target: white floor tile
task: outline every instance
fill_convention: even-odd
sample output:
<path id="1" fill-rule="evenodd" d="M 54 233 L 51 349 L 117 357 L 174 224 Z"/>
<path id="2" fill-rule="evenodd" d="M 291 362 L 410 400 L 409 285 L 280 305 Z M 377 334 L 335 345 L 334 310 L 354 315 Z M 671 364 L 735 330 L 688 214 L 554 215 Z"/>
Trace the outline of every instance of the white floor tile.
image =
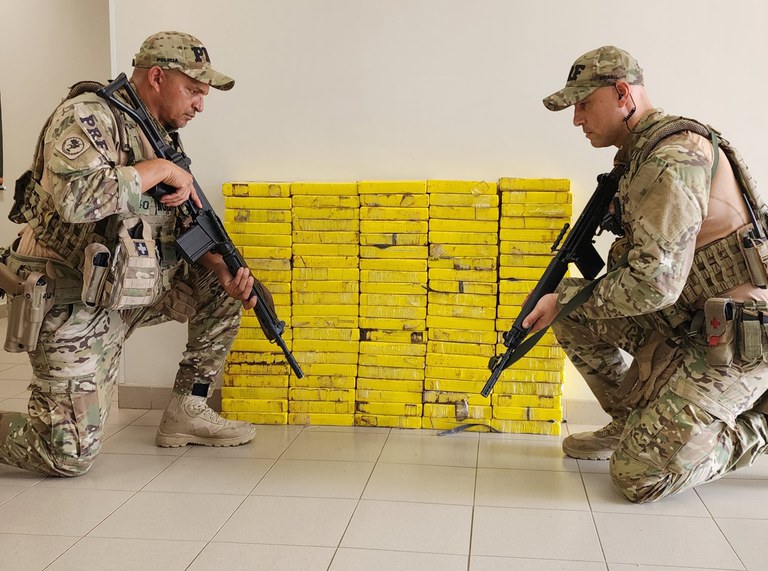
<path id="1" fill-rule="evenodd" d="M 746 468 L 730 472 L 723 477 L 731 479 L 761 479 L 768 480 L 768 454 L 764 454 L 757 458 L 753 465 L 747 468 Z"/>
<path id="2" fill-rule="evenodd" d="M 580 473 L 571 472 L 478 468 L 475 505 L 491 506 L 547 509 L 590 510 Z"/>
<path id="3" fill-rule="evenodd" d="M 219 458 L 215 459 L 185 456 L 177 460 L 149 483 L 145 486 L 144 491 L 174 492 L 185 493 L 208 493 L 246 495 L 250 493 L 254 487 L 272 465 L 273 461 L 266 459 L 238 458 Z"/>
<path id="4" fill-rule="evenodd" d="M 385 550 L 468 555 L 472 512 L 472 508 L 468 506 L 361 500 L 340 545 L 341 547 Z"/>
<path id="5" fill-rule="evenodd" d="M 565 471 L 579 471 L 577 461 L 568 457 L 561 450 L 559 444 L 555 445 L 551 442 L 547 442 L 528 440 L 497 439 L 481 439 L 479 449 L 477 467 Z"/>
<path id="6" fill-rule="evenodd" d="M 465 434 L 446 437 L 440 437 L 432 432 L 413 431 L 412 433 L 393 431 L 390 435 L 381 453 L 379 462 L 412 464 L 428 464 L 432 465 L 474 467 L 477 461 L 478 438 L 477 434 Z"/>
<path id="7" fill-rule="evenodd" d="M 131 497 L 131 492 L 96 490 L 44 488 L 36 486 L 16 496 L 0 506 L 0 533 L 40 534 L 45 535 L 84 535 Z"/>
<path id="8" fill-rule="evenodd" d="M 265 477 L 261 480 L 253 491 L 251 495 L 282 496 L 296 496 L 356 499 L 360 498 L 373 469 L 374 463 L 333 461 L 280 459 L 274 464 Z"/>
<path id="9" fill-rule="evenodd" d="M 167 456 L 142 456 L 126 454 L 100 454 L 86 475 L 75 478 L 60 478 L 48 477 L 37 485 L 41 487 L 49 487 L 62 489 L 89 489 L 139 491 L 173 462 L 176 458 Z"/>
<path id="10" fill-rule="evenodd" d="M 489 507 L 477 506 L 475 510 L 472 534 L 472 555 L 500 556 L 537 559 L 544 558 L 559 560 L 597 562 L 604 561 L 597 533 L 590 513 L 578 511 Z"/>
<path id="11" fill-rule="evenodd" d="M 243 500 L 242 496 L 219 494 L 201 494 L 150 492 L 139 492 L 97 526 L 88 536 L 93 537 L 209 541 L 231 515 Z"/>
<path id="12" fill-rule="evenodd" d="M 206 544 L 203 542 L 102 538 L 86 537 L 78 542 L 52 564 L 46 571 L 82 571 L 86 569 L 97 569 L 101 571 L 133 571 L 139 569 L 160 569 L 164 571 L 185 570 Z"/>
<path id="13" fill-rule="evenodd" d="M 339 548 L 328 571 L 381 571 L 404 570 L 435 571 L 467 571 L 467 555 L 456 555 L 394 551 Z"/>
<path id="14" fill-rule="evenodd" d="M 719 480 L 698 486 L 694 489 L 714 517 L 768 519 L 768 481 L 752 479 L 736 479 L 724 478 Z"/>
<path id="15" fill-rule="evenodd" d="M 389 433 L 376 432 L 320 431 L 313 431 L 303 430 L 293 441 L 286 450 L 283 457 L 289 459 L 320 460 L 332 460 L 370 462 L 376 461 L 379 456 Z"/>
<path id="16" fill-rule="evenodd" d="M 694 490 L 688 490 L 656 502 L 641 504 L 636 504 L 628 501 L 613 484 L 608 474 L 582 474 L 592 512 L 628 513 L 633 514 L 702 517 L 710 517 L 709 511 Z"/>
<path id="17" fill-rule="evenodd" d="M 378 462 L 366 487 L 362 497 L 368 500 L 378 500 L 469 505 L 473 503 L 476 470 L 473 468 L 411 464 L 390 464 Z"/>
<path id="18" fill-rule="evenodd" d="M 102 447 L 102 453 L 172 456 L 179 456 L 184 454 L 189 447 L 167 448 L 162 448 L 155 445 L 155 438 L 157 431 L 157 427 L 133 426 L 127 426 L 116 434 L 105 441 Z"/>
<path id="19" fill-rule="evenodd" d="M 15 486 L 30 487 L 36 484 L 45 478 L 45 476 L 10 466 L 0 464 L 0 486 L 7 486 L 5 485 Z"/>
<path id="20" fill-rule="evenodd" d="M 142 410 L 143 413 L 134 420 L 129 423 L 134 426 L 150 426 L 156 429 L 159 425 L 165 410 Z"/>
<path id="21" fill-rule="evenodd" d="M 185 456 L 206 457 L 217 457 L 254 458 L 276 459 L 281 456 L 302 430 L 299 426 L 256 426 L 256 436 L 252 441 L 244 445 L 231 447 L 213 447 L 193 446 Z"/>
<path id="22" fill-rule="evenodd" d="M 190 567 L 189 571 L 253 571 L 257 569 L 272 571 L 326 571 L 336 549 L 330 547 L 320 547 L 277 545 L 222 543 L 209 543 Z"/>
<path id="23" fill-rule="evenodd" d="M 768 520 L 739 519 L 717 518 L 717 524 L 736 553 L 749 571 L 762 571 L 768 568 L 768 543 L 766 539 L 768 535 Z"/>
<path id="24" fill-rule="evenodd" d="M 216 536 L 215 542 L 232 542 L 333 547 L 337 546 L 355 508 L 356 500 L 328 498 L 304 498 L 252 496 L 245 500 Z"/>
<path id="25" fill-rule="evenodd" d="M 605 563 L 601 562 L 567 561 L 560 561 L 548 559 L 530 559 L 484 556 L 471 556 L 469 571 L 606 571 Z"/>
<path id="26" fill-rule="evenodd" d="M 79 537 L 11 534 L 0 533 L 0 551 L 3 568 L 15 571 L 39 571 L 44 569 L 72 545 L 79 540 Z"/>
<path id="27" fill-rule="evenodd" d="M 146 409 L 121 409 L 114 403 L 109 410 L 108 424 L 116 425 L 120 425 L 122 426 L 131 424 L 138 419 L 143 416 L 148 412 Z M 159 423 L 152 426 L 156 430 Z"/>
<path id="28" fill-rule="evenodd" d="M 736 554 L 712 519 L 703 518 L 645 515 L 594 513 L 594 517 L 600 537 L 606 560 L 611 563 L 684 566 L 699 569 L 743 569 Z"/>
<path id="29" fill-rule="evenodd" d="M 0 505 L 8 501 L 28 489 L 28 487 L 20 486 L 16 486 L 0 485 Z"/>

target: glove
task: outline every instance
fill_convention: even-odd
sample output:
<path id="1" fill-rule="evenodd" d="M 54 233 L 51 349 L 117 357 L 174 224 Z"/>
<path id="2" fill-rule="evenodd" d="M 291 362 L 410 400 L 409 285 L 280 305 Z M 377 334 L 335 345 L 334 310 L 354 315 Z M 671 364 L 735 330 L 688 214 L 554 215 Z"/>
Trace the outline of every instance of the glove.
<path id="1" fill-rule="evenodd" d="M 178 281 L 173 284 L 171 289 L 156 303 L 155 308 L 165 315 L 178 322 L 183 323 L 187 322 L 189 318 L 196 314 L 197 306 L 197 301 L 194 295 L 194 290 L 184 282 Z"/>

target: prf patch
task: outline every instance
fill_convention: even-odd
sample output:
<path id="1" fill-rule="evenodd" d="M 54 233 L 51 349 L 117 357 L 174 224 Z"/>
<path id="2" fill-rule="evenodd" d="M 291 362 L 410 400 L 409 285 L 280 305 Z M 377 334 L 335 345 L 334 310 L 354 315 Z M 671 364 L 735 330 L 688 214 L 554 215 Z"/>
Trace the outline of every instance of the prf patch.
<path id="1" fill-rule="evenodd" d="M 59 144 L 58 149 L 63 155 L 70 159 L 74 159 L 81 155 L 87 148 L 85 140 L 81 137 L 77 135 L 71 135 L 64 138 Z"/>

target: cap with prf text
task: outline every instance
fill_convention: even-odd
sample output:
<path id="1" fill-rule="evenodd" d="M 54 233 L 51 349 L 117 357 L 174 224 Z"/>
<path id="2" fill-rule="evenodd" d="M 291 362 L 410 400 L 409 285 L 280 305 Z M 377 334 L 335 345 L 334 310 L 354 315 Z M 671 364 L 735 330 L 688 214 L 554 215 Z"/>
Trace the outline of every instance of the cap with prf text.
<path id="1" fill-rule="evenodd" d="M 565 87 L 542 100 L 544 104 L 550 111 L 560 111 L 591 95 L 599 87 L 615 85 L 617 81 L 625 81 L 631 85 L 643 85 L 643 72 L 636 60 L 627 52 L 614 46 L 604 46 L 586 53 L 578 58 L 570 69 Z"/>
<path id="2" fill-rule="evenodd" d="M 220 90 L 229 90 L 234 86 L 235 80 L 213 69 L 208 51 L 201 41 L 193 36 L 185 33 L 173 31 L 163 31 L 152 35 L 145 40 L 133 60 L 133 66 L 137 68 L 149 68 L 155 66 L 165 69 L 178 69 L 191 78 L 198 80 Z"/>

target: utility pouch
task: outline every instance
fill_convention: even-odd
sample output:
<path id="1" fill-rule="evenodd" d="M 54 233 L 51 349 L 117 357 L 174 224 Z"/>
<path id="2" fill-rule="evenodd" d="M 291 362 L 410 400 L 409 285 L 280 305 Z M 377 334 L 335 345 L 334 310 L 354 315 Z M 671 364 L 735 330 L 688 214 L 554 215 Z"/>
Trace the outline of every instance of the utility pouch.
<path id="1" fill-rule="evenodd" d="M 745 301 L 741 310 L 741 314 L 738 321 L 738 344 L 741 358 L 747 361 L 753 361 L 762 357 L 763 353 L 763 343 L 765 327 L 768 321 L 768 317 L 763 310 L 765 309 L 765 303 L 759 304 L 752 301 Z"/>
<path id="2" fill-rule="evenodd" d="M 732 364 L 736 348 L 735 327 L 735 305 L 732 299 L 726 298 L 711 298 L 706 300 L 704 309 L 706 338 L 708 347 L 707 354 L 707 361 L 710 366 L 728 366 Z"/>
<path id="3" fill-rule="evenodd" d="M 741 250 L 749 272 L 752 284 L 757 287 L 765 289 L 768 284 L 768 245 L 765 240 L 757 236 L 751 224 L 738 231 L 739 245 Z"/>
<path id="4" fill-rule="evenodd" d="M 108 248 L 104 245 L 100 243 L 91 243 L 85 249 L 85 255 L 83 271 L 83 279 L 81 300 L 87 305 L 92 306 L 96 306 L 101 298 L 110 265 L 111 254 Z"/>
<path id="5" fill-rule="evenodd" d="M 153 305 L 164 292 L 160 284 L 161 278 L 155 243 L 150 224 L 138 218 L 131 218 L 121 222 L 118 231 L 118 242 L 111 256 L 111 262 L 100 294 L 95 304 L 106 309 L 118 310 Z M 87 290 L 93 288 L 96 293 L 99 289 L 98 276 L 100 269 L 96 266 L 105 259 L 98 255 L 105 253 L 94 247 L 91 251 L 99 258 L 95 261 L 91 260 L 91 276 Z M 94 293 L 86 290 L 86 298 Z"/>
<path id="6" fill-rule="evenodd" d="M 8 305 L 8 316 L 6 338 L 4 349 L 9 352 L 30 352 L 35 350 L 44 317 L 53 305 L 53 296 L 48 293 L 48 282 L 44 274 L 40 272 L 32 272 L 24 279 L 22 292 L 9 298 Z"/>

